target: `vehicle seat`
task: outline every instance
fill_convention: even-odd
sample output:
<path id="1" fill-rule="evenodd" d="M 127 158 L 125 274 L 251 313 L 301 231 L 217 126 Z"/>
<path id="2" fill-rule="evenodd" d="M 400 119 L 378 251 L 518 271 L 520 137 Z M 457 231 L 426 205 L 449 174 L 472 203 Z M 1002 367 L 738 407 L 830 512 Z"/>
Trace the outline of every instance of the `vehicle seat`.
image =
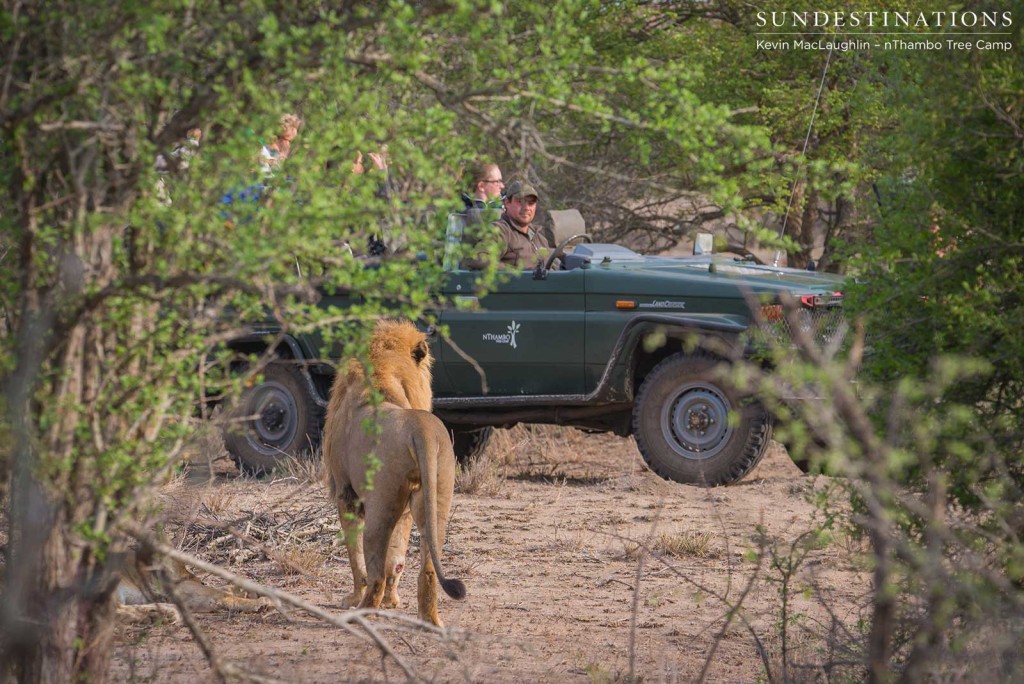
<path id="1" fill-rule="evenodd" d="M 556 247 L 563 241 L 576 235 L 586 234 L 585 222 L 578 209 L 568 209 L 564 210 L 548 210 L 551 221 L 553 242 L 552 248 Z M 581 262 L 571 259 L 571 252 L 563 257 L 563 269 L 568 270 L 578 267 Z"/>

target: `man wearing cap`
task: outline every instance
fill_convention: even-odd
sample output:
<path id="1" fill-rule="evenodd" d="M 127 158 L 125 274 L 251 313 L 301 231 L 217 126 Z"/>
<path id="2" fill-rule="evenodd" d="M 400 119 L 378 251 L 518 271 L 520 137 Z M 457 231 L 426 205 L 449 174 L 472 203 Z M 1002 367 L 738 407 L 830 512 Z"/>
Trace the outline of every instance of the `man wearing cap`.
<path id="1" fill-rule="evenodd" d="M 539 193 L 529 183 L 514 180 L 506 189 L 504 207 L 501 217 L 493 225 L 497 231 L 493 239 L 500 239 L 502 245 L 499 255 L 500 263 L 514 268 L 531 269 L 549 252 L 550 246 L 546 238 L 532 224 L 535 219 Z M 487 249 L 482 249 L 477 256 L 463 259 L 463 266 L 472 269 L 483 269 L 487 263 Z M 485 243 L 481 241 L 480 246 L 484 247 Z"/>

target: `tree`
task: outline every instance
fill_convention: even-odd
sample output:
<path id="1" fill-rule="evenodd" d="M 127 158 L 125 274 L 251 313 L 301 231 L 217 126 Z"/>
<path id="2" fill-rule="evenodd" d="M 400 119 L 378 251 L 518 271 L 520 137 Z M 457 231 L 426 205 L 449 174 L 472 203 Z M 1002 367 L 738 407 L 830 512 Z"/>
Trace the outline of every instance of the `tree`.
<path id="1" fill-rule="evenodd" d="M 657 125 L 640 127 L 619 119 L 606 121 L 597 137 L 572 113 L 538 106 L 525 123 L 548 143 L 534 155 L 535 174 L 555 179 L 551 190 L 559 201 L 588 208 L 588 218 L 603 238 L 628 241 L 650 251 L 665 250 L 701 230 L 728 228 L 731 250 L 744 253 L 759 242 L 786 247 L 790 265 L 804 266 L 820 243 L 819 230 L 825 228 L 823 264 L 837 271 L 841 265 L 831 255 L 841 239 L 857 239 L 869 233 L 871 214 L 863 211 L 878 164 L 870 143 L 895 124 L 884 61 L 871 51 L 762 49 L 757 42 L 793 40 L 758 24 L 758 13 L 806 11 L 805 7 L 784 1 L 751 5 L 728 0 L 709 2 L 621 3 L 592 18 L 588 29 L 600 67 L 587 73 L 591 80 L 637 61 L 662 67 L 668 79 L 642 73 L 617 91 L 616 106 L 644 110 Z M 810 28 L 807 42 L 842 42 L 832 27 Z M 708 158 L 698 151 L 714 140 L 723 151 Z M 882 10 L 890 5 L 855 3 L 848 10 Z"/>
<path id="2" fill-rule="evenodd" d="M 856 289 L 854 302 L 876 336 L 868 370 L 878 377 L 928 377 L 934 358 L 951 355 L 983 359 L 993 371 L 950 388 L 950 399 L 975 407 L 980 427 L 998 442 L 1012 472 L 1019 474 L 1022 439 L 1020 398 L 1024 376 L 1020 336 L 1013 332 L 1019 327 L 1024 275 L 1021 270 L 1023 229 L 1017 200 L 1024 189 L 1024 164 L 1021 144 L 1024 73 L 1020 56 L 1015 52 L 955 51 L 924 55 L 892 66 L 890 72 L 902 121 L 900 129 L 877 144 L 890 150 L 891 166 L 877 184 L 880 219 L 871 242 L 857 246 L 855 266 L 872 285 Z"/>
<path id="3" fill-rule="evenodd" d="M 854 496 L 861 524 L 874 546 L 876 580 L 871 638 L 871 680 L 887 681 L 895 668 L 904 681 L 919 681 L 954 669 L 1014 680 L 1020 673 L 1019 644 L 991 638 L 1021 618 L 1021 496 L 1024 486 L 1021 355 L 1022 238 L 1019 199 L 1023 190 L 1024 72 L 1019 52 L 945 50 L 926 53 L 890 53 L 879 67 L 891 90 L 892 130 L 870 141 L 869 150 L 876 156 L 875 221 L 867 240 L 846 246 L 844 253 L 858 279 L 848 287 L 847 307 L 868 332 L 858 395 L 865 411 L 856 421 L 838 420 L 849 434 L 824 440 L 847 457 L 841 471 L 868 481 Z M 828 423 L 805 415 L 806 422 Z"/>
<path id="4" fill-rule="evenodd" d="M 199 372 L 244 322 L 270 315 L 284 328 L 318 326 L 356 348 L 369 320 L 387 303 L 414 317 L 427 307 L 442 270 L 434 258 L 462 165 L 490 149 L 489 140 L 531 140 L 522 150 L 523 170 L 545 145 L 527 123 L 539 107 L 549 116 L 571 113 L 582 127 L 619 126 L 658 134 L 672 150 L 704 160 L 710 180 L 726 140 L 757 137 L 757 132 L 733 126 L 722 108 L 705 108 L 683 89 L 679 65 L 637 59 L 607 73 L 585 30 L 622 9 L 600 3 L 519 4 L 513 9 L 490 3 L 390 3 L 377 5 L 267 2 L 243 6 L 56 2 L 5 4 L 0 18 L 3 60 L 0 96 L 0 260 L 0 308 L 0 378 L 10 447 L 2 450 L 10 529 L 0 629 L 4 675 L 23 681 L 73 681 L 102 678 L 108 661 L 115 552 L 127 543 L 123 522 L 143 518 L 152 510 L 145 495 L 170 467 L 206 400 L 237 390 L 242 379 Z M 306 120 L 285 161 L 261 172 L 259 148 L 277 133 L 280 116 L 291 111 Z M 383 234 L 396 252 L 368 269 L 338 243 L 345 239 L 359 251 L 371 234 Z M 385 148 L 392 161 L 384 193 L 378 176 L 348 172 L 356 154 Z M 365 295 L 366 304 L 345 312 L 319 310 L 318 291 L 349 288 Z M 659 84 L 634 104 L 618 100 L 617 93 L 642 78 Z M 186 142 L 193 128 L 203 131 L 197 151 Z M 700 126 L 679 126 L 696 111 Z"/>

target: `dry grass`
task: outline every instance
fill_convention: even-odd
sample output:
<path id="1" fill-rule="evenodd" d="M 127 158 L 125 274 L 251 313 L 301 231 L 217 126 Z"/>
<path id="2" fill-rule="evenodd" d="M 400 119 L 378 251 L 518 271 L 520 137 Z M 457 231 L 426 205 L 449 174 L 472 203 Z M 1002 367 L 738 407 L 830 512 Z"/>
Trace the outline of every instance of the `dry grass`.
<path id="1" fill-rule="evenodd" d="M 274 473 L 275 478 L 293 478 L 301 484 L 319 484 L 323 479 L 324 473 L 320 447 L 312 454 L 302 454 L 296 457 L 286 456 L 279 460 Z"/>
<path id="2" fill-rule="evenodd" d="M 230 458 L 226 450 L 220 424 L 216 420 L 198 421 L 192 436 L 182 448 L 181 457 L 183 462 L 198 465 L 204 465 L 209 469 L 215 461 Z M 219 415 L 220 411 L 219 406 L 216 414 Z"/>
<path id="3" fill-rule="evenodd" d="M 618 512 L 610 512 L 605 518 L 605 523 L 616 527 L 624 525 L 628 522 L 628 518 L 624 515 Z"/>
<path id="4" fill-rule="evenodd" d="M 576 464 L 586 461 L 586 450 L 590 448 L 594 440 L 587 440 L 587 435 L 575 429 L 551 425 L 520 425 L 507 430 L 497 430 L 494 434 L 487 450 L 499 456 L 499 460 L 508 465 L 529 466 L 536 466 L 548 464 Z"/>
<path id="5" fill-rule="evenodd" d="M 235 488 L 224 486 L 218 486 L 210 489 L 202 498 L 201 505 L 208 513 L 215 517 L 225 514 L 231 509 L 236 497 L 237 491 Z"/>
<path id="6" fill-rule="evenodd" d="M 643 550 L 644 546 L 641 542 L 631 539 L 621 537 L 619 538 L 623 548 L 622 558 L 629 561 L 637 560 Z"/>
<path id="7" fill-rule="evenodd" d="M 841 682 L 862 682 L 865 673 L 859 671 L 855 663 L 845 663 L 837 667 L 829 668 L 830 677 L 824 677 L 823 660 L 829 660 L 827 654 L 835 654 L 837 648 L 843 648 L 839 643 L 826 643 L 821 635 L 816 636 L 808 629 L 792 624 L 789 629 L 785 668 L 783 666 L 783 656 L 781 639 L 779 633 L 775 631 L 768 632 L 762 638 L 769 667 L 773 675 L 772 681 L 783 681 L 789 684 L 815 684 L 822 681 Z"/>
<path id="8" fill-rule="evenodd" d="M 285 544 L 275 549 L 272 557 L 283 574 L 303 574 L 310 577 L 321 578 L 326 572 L 323 549 L 316 545 L 292 542 Z"/>
<path id="9" fill-rule="evenodd" d="M 713 538 L 710 532 L 701 532 L 685 531 L 687 532 L 662 533 L 654 541 L 652 547 L 654 551 L 679 558 L 689 557 L 710 558 L 717 555 L 718 551 L 712 544 Z"/>
<path id="10" fill-rule="evenodd" d="M 542 477 L 554 480 L 563 479 L 612 480 L 632 474 L 636 465 L 637 455 L 632 442 L 613 435 L 592 435 L 573 428 L 553 425 L 519 425 L 509 429 L 496 429 L 484 454 L 503 470 L 506 476 Z M 595 463 L 608 463 L 607 454 L 622 452 L 621 465 L 594 469 Z"/>
<path id="11" fill-rule="evenodd" d="M 556 549 L 572 553 L 578 553 L 585 550 L 589 544 L 589 540 L 593 533 L 585 528 L 581 527 L 573 529 L 562 529 L 556 526 L 554 530 L 555 541 L 554 545 Z"/>
<path id="12" fill-rule="evenodd" d="M 483 454 L 471 460 L 468 464 L 459 466 L 456 475 L 455 485 L 458 492 L 467 495 L 498 496 L 504 487 L 505 479 L 501 476 L 498 466 L 491 457 L 492 451 L 488 448 Z"/>

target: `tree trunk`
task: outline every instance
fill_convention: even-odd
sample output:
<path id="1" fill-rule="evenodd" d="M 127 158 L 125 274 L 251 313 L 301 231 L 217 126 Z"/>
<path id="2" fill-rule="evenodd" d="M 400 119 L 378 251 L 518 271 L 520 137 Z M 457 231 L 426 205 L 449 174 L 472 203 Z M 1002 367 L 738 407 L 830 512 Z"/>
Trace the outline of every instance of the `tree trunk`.
<path id="1" fill-rule="evenodd" d="M 896 615 L 896 589 L 891 585 L 892 569 L 890 542 L 880 519 L 875 519 L 869 536 L 876 565 L 873 580 L 874 605 L 870 630 L 868 638 L 867 661 L 868 676 L 867 681 L 871 684 L 884 684 L 892 680 L 891 657 Z"/>
<path id="2" fill-rule="evenodd" d="M 34 632 L 13 655 L 13 673 L 17 682 L 28 683 L 104 682 L 109 665 L 113 634 L 113 597 L 109 582 L 103 583 L 83 572 L 82 561 L 62 532 L 63 525 L 57 524 L 41 548 L 37 549 L 39 573 L 25 600 L 26 616 L 23 624 L 34 623 Z M 106 591 L 95 591 L 104 584 L 108 585 Z"/>
<path id="3" fill-rule="evenodd" d="M 787 266 L 795 268 L 806 268 L 811 257 L 811 253 L 814 243 L 814 228 L 817 216 L 817 193 L 813 190 L 805 196 L 801 183 L 794 192 L 795 195 L 785 233 L 797 242 L 799 249 L 788 253 L 787 258 Z"/>
<path id="4" fill-rule="evenodd" d="M 97 460 L 89 455 L 103 449 L 103 429 L 117 429 L 95 416 L 104 362 L 114 341 L 105 339 L 100 326 L 86 319 L 67 329 L 57 344 L 50 344 L 53 331 L 62 327 L 53 312 L 61 308 L 43 296 L 36 307 L 28 303 L 17 333 L 21 364 L 5 391 L 14 438 L 10 508 L 10 533 L 0 626 L 0 678 L 28 683 L 105 682 L 111 654 L 116 578 L 98 559 L 95 550 L 102 545 L 93 538 L 108 535 L 106 505 L 95 489 L 106 474 L 97 471 Z M 102 258 L 110 235 L 98 230 L 75 247 L 79 264 L 86 263 L 91 274 L 109 272 L 109 259 Z M 49 398 L 44 406 L 36 401 L 43 392 Z"/>
<path id="5" fill-rule="evenodd" d="M 81 551 L 82 545 L 66 535 L 76 527 L 67 520 L 66 500 L 49 495 L 34 477 L 25 478 L 23 473 L 15 476 L 23 481 L 12 489 L 10 524 L 11 540 L 8 547 L 2 622 L 4 647 L 2 673 L 4 680 L 26 683 L 102 682 L 108 667 L 113 633 L 113 582 L 104 577 L 105 570 L 97 571 L 91 557 Z M 19 468 L 32 456 L 21 450 Z"/>
<path id="6" fill-rule="evenodd" d="M 838 236 L 842 236 L 846 231 L 852 215 L 852 204 L 845 198 L 841 196 L 835 200 L 833 218 L 828 224 L 823 242 L 823 250 L 817 265 L 817 270 L 828 271 L 833 268 L 833 256 L 835 249 L 835 241 Z"/>

